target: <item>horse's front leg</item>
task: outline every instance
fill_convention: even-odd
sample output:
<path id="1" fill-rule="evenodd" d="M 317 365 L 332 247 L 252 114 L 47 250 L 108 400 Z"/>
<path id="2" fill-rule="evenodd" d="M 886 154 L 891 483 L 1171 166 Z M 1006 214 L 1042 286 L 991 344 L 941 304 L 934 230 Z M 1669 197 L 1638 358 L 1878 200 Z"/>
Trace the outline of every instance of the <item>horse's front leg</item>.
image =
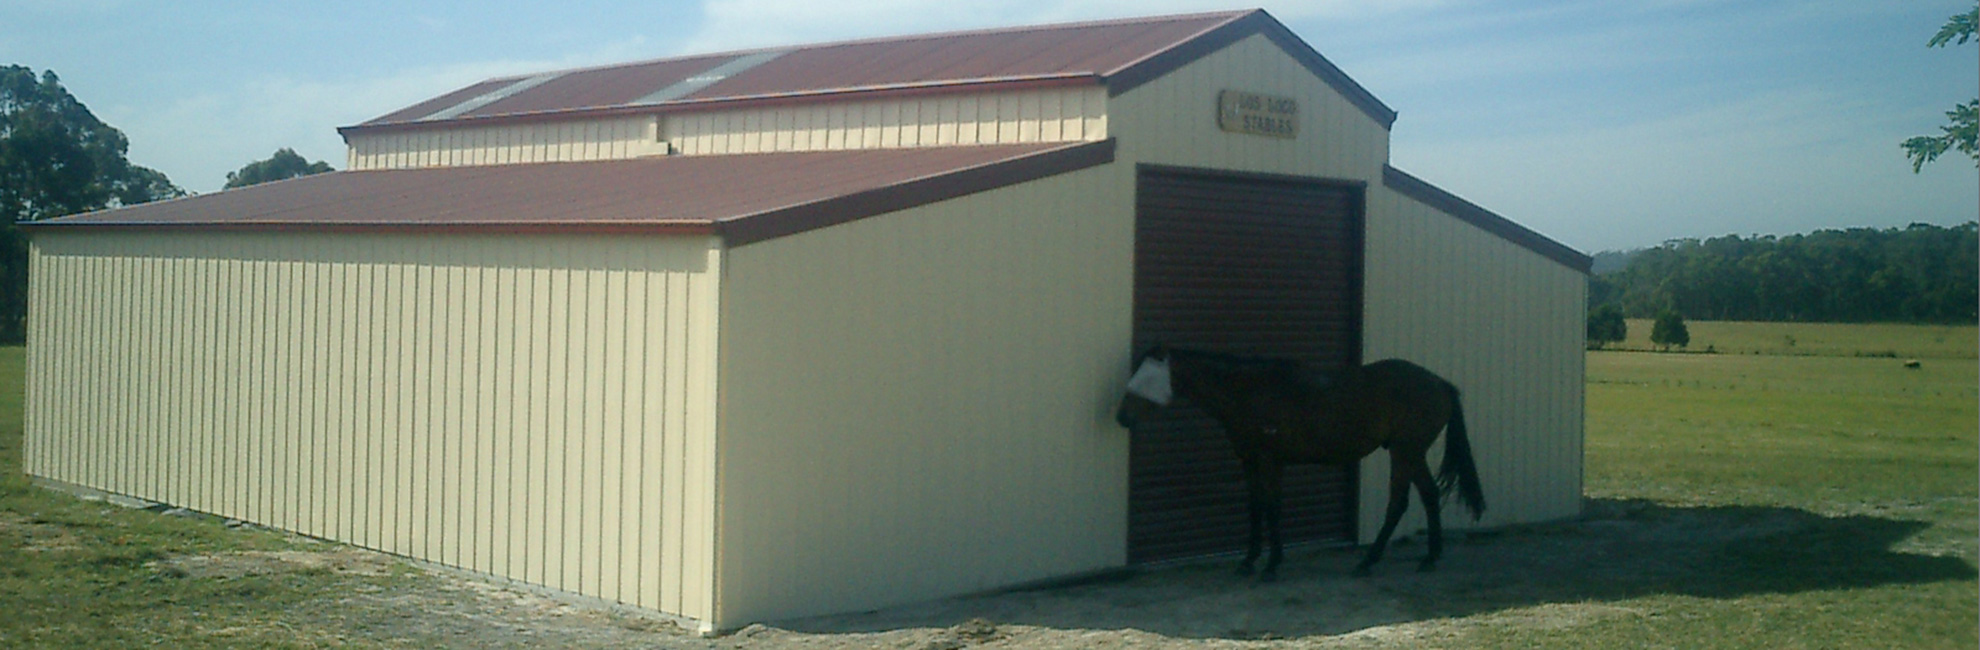
<path id="1" fill-rule="evenodd" d="M 1271 550 L 1259 579 L 1263 582 L 1273 582 L 1276 578 L 1276 571 L 1283 558 L 1283 546 L 1281 530 L 1281 517 L 1283 498 L 1283 466 L 1275 462 L 1262 463 L 1260 482 L 1263 486 L 1264 497 L 1263 502 L 1265 525 L 1270 541 Z"/>
<path id="2" fill-rule="evenodd" d="M 1262 529 L 1264 510 L 1262 501 L 1263 487 L 1261 482 L 1258 463 L 1250 459 L 1243 459 L 1243 472 L 1246 484 L 1249 529 L 1246 555 L 1237 570 L 1238 575 L 1243 576 L 1251 575 L 1261 551 Z"/>

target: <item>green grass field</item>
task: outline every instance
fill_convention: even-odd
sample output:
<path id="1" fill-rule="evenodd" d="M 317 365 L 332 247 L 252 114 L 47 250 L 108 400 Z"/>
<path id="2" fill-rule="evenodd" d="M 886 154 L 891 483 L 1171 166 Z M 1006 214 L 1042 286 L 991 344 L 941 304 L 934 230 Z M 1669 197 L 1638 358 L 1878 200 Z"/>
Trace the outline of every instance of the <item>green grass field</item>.
<path id="1" fill-rule="evenodd" d="M 1717 599 L 1675 594 L 1646 596 L 1628 602 L 1658 615 L 1604 623 L 1607 645 L 1634 646 L 1624 639 L 1688 638 L 1707 642 L 1674 646 L 1970 648 L 1980 644 L 1980 596 L 1976 596 L 1976 549 L 1980 547 L 1980 439 L 1976 439 L 1980 368 L 1973 357 L 1975 328 L 1699 323 L 1692 325 L 1693 345 L 1715 340 L 1722 355 L 1590 352 L 1588 362 L 1586 493 L 1596 501 L 1665 513 L 1728 513 L 1727 529 L 1746 516 L 1783 526 L 1757 544 L 1726 544 L 1701 562 L 1750 569 L 1693 576 L 1708 590 L 1740 595 Z M 1883 354 L 1925 360 L 1914 370 Z"/>
<path id="2" fill-rule="evenodd" d="M 1711 344 L 1721 355 L 1590 352 L 1587 360 L 1586 520 L 1506 531 L 1464 542 L 1433 580 L 1400 573 L 1357 585 L 1402 604 L 1403 620 L 1440 625 L 1432 637 L 1402 637 L 1404 646 L 1479 647 L 1975 648 L 1980 640 L 1980 380 L 1974 328 L 1703 323 L 1691 323 L 1694 350 Z M 329 645 L 434 645 L 379 638 L 344 617 L 343 594 L 400 589 L 416 578 L 408 570 L 377 575 L 301 570 L 204 579 L 168 569 L 172 558 L 206 554 L 322 548 L 328 545 L 273 533 L 116 507 L 34 487 L 20 474 L 22 349 L 0 348 L 0 639 L 0 647 L 311 647 Z M 1384 646 L 1380 636 L 1284 640 L 1279 646 Z M 817 647 L 853 647 L 854 641 L 821 639 Z M 702 642 L 667 636 L 658 640 L 686 646 Z M 1632 323 L 1633 337 L 1647 335 L 1647 324 Z M 757 647 L 734 637 L 724 647 Z M 1924 360 L 1917 369 L 1903 367 L 1906 357 Z M 299 609 L 332 613 L 301 618 Z"/>
<path id="3" fill-rule="evenodd" d="M 254 572 L 217 579 L 193 579 L 160 561 L 218 553 L 273 552 L 325 547 L 268 530 L 227 528 L 217 521 L 176 517 L 85 500 L 33 486 L 21 472 L 23 348 L 0 347 L 0 555 L 0 647 L 93 648 L 118 647 L 320 647 L 340 641 L 337 630 L 303 629 L 284 623 L 277 614 L 297 603 L 351 590 L 384 588 L 405 576 L 345 575 L 323 570 Z"/>

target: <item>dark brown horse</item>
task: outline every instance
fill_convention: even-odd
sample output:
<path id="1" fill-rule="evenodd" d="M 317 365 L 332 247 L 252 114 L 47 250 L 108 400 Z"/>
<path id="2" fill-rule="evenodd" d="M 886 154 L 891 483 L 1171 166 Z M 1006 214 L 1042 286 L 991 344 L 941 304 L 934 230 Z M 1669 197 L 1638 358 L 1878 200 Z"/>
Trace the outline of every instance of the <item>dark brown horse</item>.
<path id="1" fill-rule="evenodd" d="M 1454 490 L 1476 520 L 1485 506 L 1462 415 L 1457 388 L 1448 381 L 1413 363 L 1393 359 L 1322 374 L 1293 361 L 1246 357 L 1157 346 L 1139 355 L 1115 419 L 1124 427 L 1132 428 L 1139 420 L 1180 398 L 1192 401 L 1223 426 L 1241 462 L 1248 489 L 1250 521 L 1248 549 L 1238 573 L 1250 574 L 1261 551 L 1261 527 L 1270 535 L 1271 553 L 1259 579 L 1273 580 L 1283 554 L 1280 527 L 1283 470 L 1286 465 L 1314 463 L 1340 465 L 1356 462 L 1379 448 L 1388 448 L 1391 460 L 1390 493 L 1385 523 L 1354 574 L 1365 575 L 1380 558 L 1408 504 L 1408 489 L 1414 485 L 1428 515 L 1428 553 L 1418 566 L 1423 572 L 1433 569 L 1442 552 L 1440 504 Z M 1427 462 L 1428 449 L 1445 429 L 1449 428 L 1441 470 L 1433 478 Z"/>

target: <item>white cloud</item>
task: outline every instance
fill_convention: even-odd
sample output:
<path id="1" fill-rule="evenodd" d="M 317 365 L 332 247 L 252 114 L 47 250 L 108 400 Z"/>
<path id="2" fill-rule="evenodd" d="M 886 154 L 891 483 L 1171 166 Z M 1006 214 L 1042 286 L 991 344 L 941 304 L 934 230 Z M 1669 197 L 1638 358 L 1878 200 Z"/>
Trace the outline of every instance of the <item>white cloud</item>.
<path id="1" fill-rule="evenodd" d="M 650 57 L 652 47 L 640 38 L 608 43 L 556 60 L 495 60 L 440 66 L 411 67 L 383 77 L 327 81 L 299 80 L 282 76 L 264 77 L 214 91 L 180 97 L 162 106 L 115 106 L 96 109 L 99 115 L 125 132 L 132 144 L 129 158 L 135 163 L 159 169 L 180 186 L 195 192 L 215 191 L 224 183 L 225 175 L 254 160 L 265 159 L 278 148 L 289 147 L 310 160 L 323 160 L 340 169 L 346 167 L 346 148 L 335 128 L 356 124 L 485 79 Z"/>

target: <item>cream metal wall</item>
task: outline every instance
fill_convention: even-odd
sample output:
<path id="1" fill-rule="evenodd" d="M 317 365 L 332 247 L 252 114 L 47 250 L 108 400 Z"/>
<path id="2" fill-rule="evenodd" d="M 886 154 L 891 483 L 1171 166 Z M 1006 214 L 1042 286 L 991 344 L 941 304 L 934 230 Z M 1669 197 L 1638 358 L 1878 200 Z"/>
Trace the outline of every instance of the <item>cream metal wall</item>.
<path id="1" fill-rule="evenodd" d="M 1125 564 L 1127 436 L 1110 420 L 1127 364 L 1132 276 L 1132 195 L 1121 191 L 1111 167 L 1103 166 L 734 249 L 726 257 L 723 307 L 722 492 L 718 624 L 879 607 L 1118 566 Z"/>
<path id="2" fill-rule="evenodd" d="M 672 153 L 694 155 L 1047 142 L 1099 141 L 1106 138 L 1106 91 L 1098 85 L 995 93 L 937 95 L 886 101 L 812 103 L 756 108 L 475 127 L 442 128 L 349 135 L 348 166 L 353 170 L 617 159 Z"/>
<path id="3" fill-rule="evenodd" d="M 374 235 L 41 231 L 34 238 L 24 466 L 28 474 L 699 619 L 711 613 L 715 562 L 713 466 L 719 247 L 713 239 L 570 236 Z"/>
<path id="4" fill-rule="evenodd" d="M 936 95 L 892 101 L 818 103 L 743 110 L 669 114 L 662 119 L 667 140 L 679 153 L 688 155 L 1052 142 L 1098 141 L 1106 138 L 1106 91 L 1098 86 L 991 93 Z"/>
<path id="5" fill-rule="evenodd" d="M 1577 515 L 1582 505 L 1585 275 L 1379 185 L 1370 189 L 1366 242 L 1364 353 L 1366 359 L 1397 357 L 1415 360 L 1458 385 L 1488 507 L 1482 526 L 1556 520 Z M 1362 505 L 1359 530 L 1370 538 L 1380 523 L 1388 473 L 1387 457 L 1378 454 L 1362 465 Z M 1422 526 L 1421 509 L 1414 504 L 1404 532 Z M 1446 525 L 1472 526 L 1467 514 L 1445 517 Z M 1441 460 L 1441 445 L 1432 451 L 1433 464 Z"/>
<path id="6" fill-rule="evenodd" d="M 1109 129 L 1119 138 L 1117 167 L 1141 162 L 1352 180 L 1367 183 L 1363 345 L 1365 360 L 1399 357 L 1414 360 L 1450 378 L 1463 390 L 1467 421 L 1490 507 L 1482 526 L 1559 519 L 1579 512 L 1582 474 L 1582 348 L 1585 275 L 1385 188 L 1381 173 L 1388 160 L 1388 131 L 1310 73 L 1263 36 L 1252 36 L 1110 101 Z M 1224 88 L 1291 97 L 1299 100 L 1300 135 L 1292 140 L 1225 132 L 1215 124 L 1216 94 Z M 1388 464 L 1378 453 L 1362 464 L 1358 530 L 1363 542 L 1372 541 L 1386 504 Z"/>
<path id="7" fill-rule="evenodd" d="M 503 125 L 362 133 L 347 136 L 347 169 L 362 170 L 623 159 L 666 153 L 658 139 L 653 116 L 625 116 L 605 119 L 537 122 Z"/>

